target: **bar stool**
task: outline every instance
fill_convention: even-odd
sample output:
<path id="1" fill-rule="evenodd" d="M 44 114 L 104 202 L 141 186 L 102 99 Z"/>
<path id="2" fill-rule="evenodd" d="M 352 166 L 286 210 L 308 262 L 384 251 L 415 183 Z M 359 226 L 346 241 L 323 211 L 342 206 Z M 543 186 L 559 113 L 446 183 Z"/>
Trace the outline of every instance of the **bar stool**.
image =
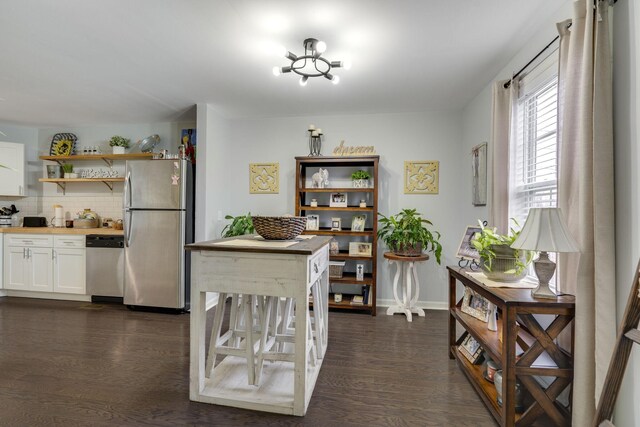
<path id="1" fill-rule="evenodd" d="M 412 313 L 416 313 L 421 317 L 425 316 L 424 310 L 415 305 L 419 296 L 419 283 L 415 263 L 425 261 L 430 258 L 426 253 L 419 256 L 400 256 L 387 251 L 384 255 L 391 265 L 396 265 L 396 272 L 394 278 L 393 290 L 396 306 L 390 306 L 387 310 L 387 315 L 392 315 L 396 313 L 405 314 L 408 322 L 412 322 Z M 399 298 L 398 290 L 401 272 L 403 272 L 402 291 L 402 299 Z M 412 277 L 413 283 L 414 291 L 412 296 Z"/>

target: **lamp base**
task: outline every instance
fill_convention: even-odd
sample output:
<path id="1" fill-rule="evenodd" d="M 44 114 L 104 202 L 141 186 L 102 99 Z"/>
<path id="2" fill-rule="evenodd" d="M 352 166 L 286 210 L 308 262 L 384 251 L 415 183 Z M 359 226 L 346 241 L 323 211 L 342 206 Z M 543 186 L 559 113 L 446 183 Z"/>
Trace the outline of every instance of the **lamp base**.
<path id="1" fill-rule="evenodd" d="M 555 273 L 556 265 L 553 261 L 550 260 L 546 251 L 541 251 L 538 258 L 533 262 L 535 271 L 538 278 L 539 283 L 537 287 L 531 291 L 532 298 L 557 299 L 557 295 L 549 288 L 549 282 Z"/>

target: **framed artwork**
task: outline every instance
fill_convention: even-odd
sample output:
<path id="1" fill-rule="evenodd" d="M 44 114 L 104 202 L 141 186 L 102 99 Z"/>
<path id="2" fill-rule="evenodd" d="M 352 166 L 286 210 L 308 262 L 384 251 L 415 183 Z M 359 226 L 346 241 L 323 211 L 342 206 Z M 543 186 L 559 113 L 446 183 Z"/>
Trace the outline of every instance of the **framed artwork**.
<path id="1" fill-rule="evenodd" d="M 349 256 L 372 256 L 372 243 L 366 242 L 349 242 Z"/>
<path id="2" fill-rule="evenodd" d="M 439 190 L 439 161 L 405 161 L 404 174 L 404 194 L 438 194 Z"/>
<path id="3" fill-rule="evenodd" d="M 470 260 L 479 260 L 480 258 L 478 252 L 472 244 L 471 241 L 474 237 L 476 233 L 480 233 L 482 229 L 478 226 L 467 226 L 458 250 L 456 255 L 458 258 Z"/>
<path id="4" fill-rule="evenodd" d="M 357 281 L 361 281 L 364 280 L 364 264 L 356 264 L 356 279 Z"/>
<path id="5" fill-rule="evenodd" d="M 249 163 L 250 183 L 250 194 L 275 194 L 279 193 L 279 163 Z"/>
<path id="6" fill-rule="evenodd" d="M 482 354 L 483 349 L 477 341 L 469 334 L 466 337 L 458 347 L 458 349 L 472 364 L 476 364 L 480 362 L 480 358 Z"/>
<path id="7" fill-rule="evenodd" d="M 484 298 L 474 291 L 467 287 L 466 286 L 461 306 L 461 311 L 483 322 L 488 322 L 489 312 L 489 301 Z"/>
<path id="8" fill-rule="evenodd" d="M 347 207 L 347 202 L 348 198 L 346 193 L 331 193 L 330 195 L 329 206 L 332 207 Z"/>
<path id="9" fill-rule="evenodd" d="M 487 143 L 484 142 L 472 148 L 472 167 L 473 185 L 472 189 L 473 193 L 473 198 L 472 202 L 474 206 L 485 206 L 487 202 Z"/>
<path id="10" fill-rule="evenodd" d="M 341 218 L 337 217 L 332 217 L 331 220 L 331 231 L 341 231 Z"/>
<path id="11" fill-rule="evenodd" d="M 352 220 L 351 231 L 363 232 L 365 230 L 366 216 L 367 215 L 355 215 Z"/>
<path id="12" fill-rule="evenodd" d="M 319 230 L 319 216 L 317 215 L 307 215 L 306 230 Z"/>
<path id="13" fill-rule="evenodd" d="M 50 155 L 59 156 L 68 156 L 74 154 L 75 150 L 75 145 L 77 138 L 75 134 L 71 133 L 58 133 L 53 136 L 50 147 Z"/>
<path id="14" fill-rule="evenodd" d="M 330 242 L 330 254 L 333 255 L 339 255 L 340 251 L 339 247 L 339 243 L 337 240 L 333 239 Z"/>

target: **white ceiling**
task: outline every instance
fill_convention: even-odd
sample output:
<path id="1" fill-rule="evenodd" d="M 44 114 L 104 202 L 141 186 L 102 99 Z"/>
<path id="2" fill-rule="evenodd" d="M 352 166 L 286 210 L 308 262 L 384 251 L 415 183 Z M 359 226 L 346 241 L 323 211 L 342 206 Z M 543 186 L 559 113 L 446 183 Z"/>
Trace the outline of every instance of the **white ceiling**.
<path id="1" fill-rule="evenodd" d="M 556 0 L 385 0 L 326 0 L 314 2 L 299 0 L 120 0 L 98 1 L 76 0 L 17 0 L 0 2 L 0 122 L 42 126 L 76 125 L 106 123 L 139 123 L 180 119 L 196 103 L 205 102 L 216 105 L 227 117 L 311 115 L 460 109 L 476 95 L 514 55 L 558 6 Z M 325 79 L 311 79 L 306 87 L 300 87 L 296 75 L 272 76 L 272 66 L 288 64 L 273 52 L 279 44 L 297 54 L 303 54 L 302 41 L 309 36 L 323 40 L 329 45 L 324 56 L 331 60 L 352 60 L 352 70 L 337 70 L 342 82 L 335 86 Z"/>

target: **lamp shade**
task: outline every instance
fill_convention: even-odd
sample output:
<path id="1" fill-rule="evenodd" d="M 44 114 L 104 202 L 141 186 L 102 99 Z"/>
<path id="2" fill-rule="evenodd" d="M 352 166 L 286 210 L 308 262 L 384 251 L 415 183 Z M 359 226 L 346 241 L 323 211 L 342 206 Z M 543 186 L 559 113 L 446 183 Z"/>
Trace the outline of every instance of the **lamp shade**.
<path id="1" fill-rule="evenodd" d="M 553 252 L 579 252 L 578 245 L 572 237 L 569 232 L 559 208 L 531 208 L 523 228 L 519 236 L 511 246 L 512 248 L 529 250 Z"/>

